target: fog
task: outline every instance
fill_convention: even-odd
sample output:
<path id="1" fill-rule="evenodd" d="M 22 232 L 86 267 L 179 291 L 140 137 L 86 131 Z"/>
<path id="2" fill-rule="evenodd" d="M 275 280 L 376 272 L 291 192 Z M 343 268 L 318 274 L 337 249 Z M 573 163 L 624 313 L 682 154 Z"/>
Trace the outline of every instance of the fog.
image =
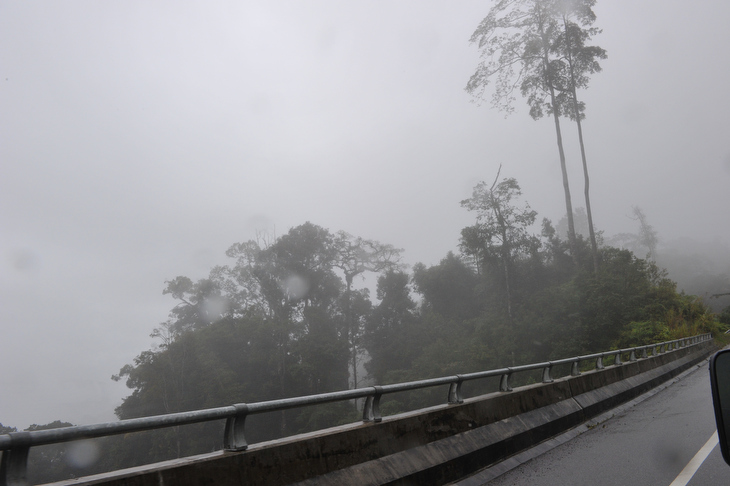
<path id="1" fill-rule="evenodd" d="M 0 423 L 20 428 L 60 420 L 81 424 L 114 420 L 113 410 L 130 391 L 109 377 L 154 343 L 149 334 L 167 315 L 175 301 L 162 293 L 165 281 L 180 275 L 202 279 L 213 265 L 226 263 L 225 250 L 233 243 L 284 232 L 308 220 L 332 231 L 342 230 L 403 248 L 405 264 L 433 264 L 458 247 L 459 232 L 475 218 L 458 204 L 479 180 L 493 180 L 501 164 L 503 177 L 516 177 L 531 208 L 556 222 L 566 213 L 552 120 L 533 121 L 522 98 L 511 116 L 472 102 L 464 88 L 478 61 L 478 50 L 467 41 L 491 5 L 484 1 L 431 1 L 65 2 L 5 0 L 0 8 Z M 641 207 L 666 247 L 681 238 L 716 248 L 720 259 L 730 245 L 730 125 L 727 80 L 730 76 L 730 4 L 717 2 L 603 0 L 594 8 L 602 33 L 594 39 L 609 55 L 581 97 L 588 104 L 584 130 L 591 181 L 594 223 L 606 235 L 638 231 L 631 206 Z M 583 207 L 583 179 L 574 124 L 563 124 L 574 207 Z"/>

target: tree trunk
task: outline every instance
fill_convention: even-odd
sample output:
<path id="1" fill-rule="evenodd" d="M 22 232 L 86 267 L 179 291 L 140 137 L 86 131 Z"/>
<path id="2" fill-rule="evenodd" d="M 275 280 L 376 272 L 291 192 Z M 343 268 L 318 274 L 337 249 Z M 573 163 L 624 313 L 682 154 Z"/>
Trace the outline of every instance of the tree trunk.
<path id="1" fill-rule="evenodd" d="M 574 114 L 577 126 L 584 176 L 584 193 L 591 246 L 594 271 L 596 274 L 599 268 L 598 251 L 592 217 L 592 212 L 590 203 L 589 188 L 590 184 L 587 166 L 587 161 L 583 139 L 582 128 L 576 89 L 575 72 L 573 63 L 567 19 L 563 16 L 563 23 L 565 28 L 566 50 L 571 80 L 571 92 L 573 99 Z"/>
<path id="2" fill-rule="evenodd" d="M 346 306 L 346 316 L 345 316 L 347 328 L 348 339 L 348 343 L 350 347 L 351 357 L 350 355 L 353 377 L 353 388 L 357 388 L 358 384 L 357 367 L 357 347 L 355 341 L 355 333 L 354 324 L 352 321 L 351 298 L 351 291 L 353 276 L 354 275 L 346 274 L 347 291 Z"/>
<path id="3" fill-rule="evenodd" d="M 572 206 L 569 186 L 569 182 L 566 165 L 560 125 L 558 105 L 556 101 L 555 90 L 552 80 L 549 75 L 550 60 L 549 55 L 550 41 L 547 36 L 544 25 L 541 21 L 539 24 L 539 32 L 542 39 L 542 56 L 544 81 L 549 90 L 554 121 L 562 175 L 568 224 L 568 235 L 569 245 L 573 261 L 576 266 L 578 265 L 577 246 Z M 540 6 L 538 1 L 536 4 L 540 13 Z"/>
<path id="4" fill-rule="evenodd" d="M 508 319 L 511 325 L 513 321 L 512 310 L 510 279 L 509 265 L 510 257 L 510 248 L 508 245 L 507 227 L 500 209 L 500 205 L 494 195 L 494 190 L 501 171 L 501 164 L 497 175 L 489 193 L 494 215 L 498 223 L 502 240 L 501 255 L 505 279 L 505 285 Z"/>
<path id="5" fill-rule="evenodd" d="M 563 145 L 558 111 L 553 108 L 553 114 L 560 160 L 565 198 L 566 210 L 568 222 L 568 238 L 573 262 L 578 266 L 577 246 L 571 198 Z M 551 103 L 555 108 L 556 102 L 554 88 L 550 86 Z"/>
<path id="6" fill-rule="evenodd" d="M 590 185 L 583 139 L 581 122 L 577 112 L 577 99 L 575 96 L 575 89 L 573 89 L 574 101 L 576 108 L 576 120 L 578 131 L 584 176 L 584 193 L 586 206 L 586 210 L 591 244 L 594 272 L 597 273 L 599 268 L 599 264 L 597 243 L 594 230 L 589 192 L 589 185 Z"/>
<path id="7" fill-rule="evenodd" d="M 510 261 L 510 249 L 507 242 L 506 226 L 500 212 L 495 208 L 495 213 L 497 214 L 502 236 L 502 256 L 505 279 L 505 284 L 508 318 L 511 325 L 513 321 L 512 310 L 512 302 L 509 267 Z"/>

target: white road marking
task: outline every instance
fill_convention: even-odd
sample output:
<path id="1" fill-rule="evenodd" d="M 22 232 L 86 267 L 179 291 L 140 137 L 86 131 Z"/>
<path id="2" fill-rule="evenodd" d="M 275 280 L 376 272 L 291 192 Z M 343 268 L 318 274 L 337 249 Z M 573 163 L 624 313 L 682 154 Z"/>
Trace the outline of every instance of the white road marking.
<path id="1" fill-rule="evenodd" d="M 717 431 L 716 431 L 705 444 L 685 467 L 671 484 L 670 486 L 686 486 L 693 476 L 715 447 L 719 444 Z"/>

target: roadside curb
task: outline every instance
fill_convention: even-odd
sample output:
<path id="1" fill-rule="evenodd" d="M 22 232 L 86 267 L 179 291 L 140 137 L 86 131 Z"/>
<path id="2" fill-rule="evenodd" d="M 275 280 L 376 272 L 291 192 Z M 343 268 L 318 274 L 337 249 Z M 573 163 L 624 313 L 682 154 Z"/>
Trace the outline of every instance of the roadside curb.
<path id="1" fill-rule="evenodd" d="M 580 435 L 617 416 L 623 415 L 628 410 L 654 396 L 693 373 L 707 366 L 709 357 L 703 359 L 678 375 L 634 398 L 594 417 L 579 425 L 561 434 L 546 440 L 528 449 L 509 457 L 502 461 L 492 465 L 464 479 L 450 483 L 451 486 L 482 486 L 494 479 L 549 451 L 572 440 Z"/>

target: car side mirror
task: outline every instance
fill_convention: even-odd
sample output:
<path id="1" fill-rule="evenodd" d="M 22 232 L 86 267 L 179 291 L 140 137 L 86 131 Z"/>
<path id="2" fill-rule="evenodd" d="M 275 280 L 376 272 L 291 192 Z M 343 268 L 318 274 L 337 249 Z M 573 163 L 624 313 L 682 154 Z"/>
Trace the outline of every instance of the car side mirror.
<path id="1" fill-rule="evenodd" d="M 709 363 L 710 377 L 711 388 L 719 441 L 723 457 L 726 463 L 730 466 L 730 450 L 728 442 L 730 438 L 730 349 L 719 351 L 712 356 Z"/>

